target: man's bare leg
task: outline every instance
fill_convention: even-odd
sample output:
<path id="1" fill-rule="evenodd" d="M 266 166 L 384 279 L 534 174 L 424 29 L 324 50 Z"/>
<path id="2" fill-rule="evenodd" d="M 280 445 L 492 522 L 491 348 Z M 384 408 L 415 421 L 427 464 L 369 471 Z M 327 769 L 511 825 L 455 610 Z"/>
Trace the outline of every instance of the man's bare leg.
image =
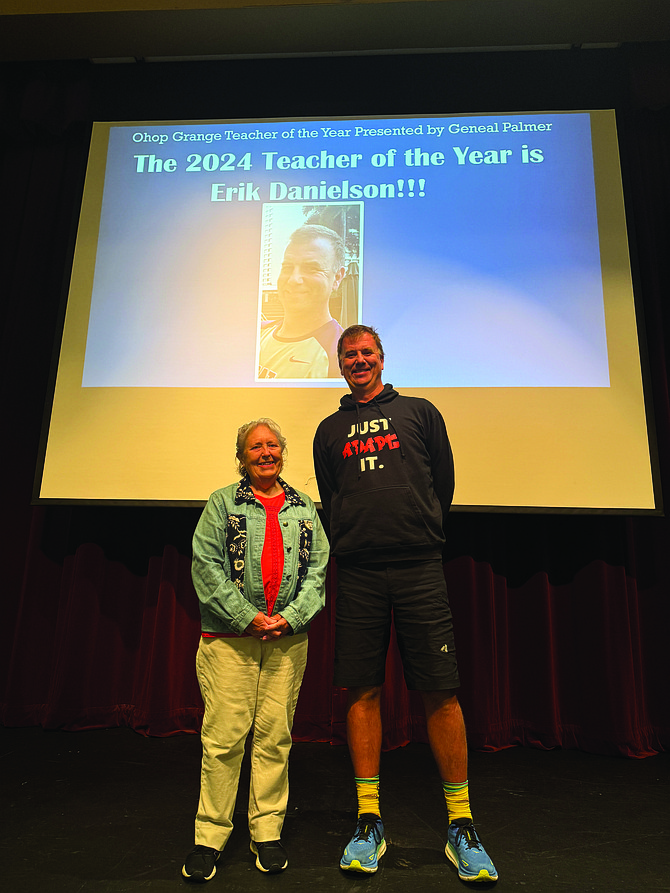
<path id="1" fill-rule="evenodd" d="M 457 696 L 449 690 L 421 692 L 426 714 L 428 738 L 441 777 L 444 782 L 458 784 L 466 782 L 468 777 L 467 744 L 464 720 Z"/>
<path id="2" fill-rule="evenodd" d="M 359 817 L 354 835 L 345 849 L 340 862 L 340 867 L 345 870 L 367 873 L 377 872 L 378 860 L 386 850 L 383 825 L 379 813 L 379 772 L 382 736 L 381 709 L 380 703 L 381 686 L 353 688 L 348 689 L 347 722 L 347 738 L 356 781 Z"/>
<path id="3" fill-rule="evenodd" d="M 348 688 L 347 721 L 347 739 L 355 776 L 359 778 L 372 778 L 379 774 L 382 734 L 381 709 L 381 686 Z"/>
<path id="4" fill-rule="evenodd" d="M 469 802 L 467 748 L 465 726 L 460 706 L 456 695 L 449 691 L 422 692 L 426 713 L 429 741 L 442 780 L 450 821 L 445 854 L 456 867 L 460 878 L 466 881 L 490 882 L 497 880 L 498 874 L 474 828 Z"/>

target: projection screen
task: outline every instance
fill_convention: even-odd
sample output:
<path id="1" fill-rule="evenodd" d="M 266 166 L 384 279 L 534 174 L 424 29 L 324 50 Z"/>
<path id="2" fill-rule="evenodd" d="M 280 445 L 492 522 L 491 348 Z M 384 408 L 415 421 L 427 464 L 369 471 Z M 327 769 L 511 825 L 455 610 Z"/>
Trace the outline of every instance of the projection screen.
<path id="1" fill-rule="evenodd" d="M 656 504 L 637 332 L 614 111 L 602 110 L 420 117 L 95 123 L 93 131 L 37 501 L 201 503 L 213 489 L 235 480 L 234 447 L 237 427 L 251 419 L 269 415 L 280 424 L 289 444 L 286 480 L 319 501 L 311 459 L 312 436 L 320 419 L 335 411 L 346 388 L 332 356 L 333 337 L 349 324 L 361 322 L 378 328 L 386 353 L 384 379 L 405 394 L 429 398 L 446 419 L 456 461 L 455 505 L 467 509 L 651 511 Z M 342 280 L 328 303 L 328 322 L 323 332 L 297 335 L 277 281 L 291 234 L 302 225 L 328 226 L 346 243 Z"/>

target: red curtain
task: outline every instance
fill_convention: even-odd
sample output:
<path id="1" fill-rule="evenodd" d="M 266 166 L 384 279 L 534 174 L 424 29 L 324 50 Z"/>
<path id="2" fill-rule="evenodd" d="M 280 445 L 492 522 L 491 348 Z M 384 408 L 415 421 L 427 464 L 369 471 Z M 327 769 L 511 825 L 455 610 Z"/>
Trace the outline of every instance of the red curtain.
<path id="1" fill-rule="evenodd" d="M 487 563 L 464 556 L 445 564 L 457 632 L 457 644 L 463 685 L 461 695 L 471 747 L 495 749 L 522 743 L 547 748 L 556 746 L 641 757 L 660 751 L 668 741 L 666 689 L 670 662 L 661 617 L 667 618 L 667 571 L 646 592 L 621 568 L 596 560 L 578 572 L 572 582 L 553 586 L 543 571 L 514 588 Z M 198 731 L 203 710 L 193 667 L 199 636 L 199 608 L 190 578 L 190 560 L 169 545 L 161 557 L 150 558 L 147 575 L 137 576 L 119 562 L 107 559 L 100 545 L 84 544 L 61 565 L 46 558 L 39 546 L 45 508 L 32 509 L 32 534 L 14 629 L 2 719 L 6 725 L 38 725 L 76 730 L 124 725 L 151 736 Z M 312 625 L 308 666 L 293 730 L 297 740 L 344 742 L 344 692 L 331 686 L 336 567 L 331 565 L 328 577 L 328 606 Z M 397 646 L 391 642 L 384 693 L 385 748 L 427 739 L 420 700 L 405 688 Z"/>

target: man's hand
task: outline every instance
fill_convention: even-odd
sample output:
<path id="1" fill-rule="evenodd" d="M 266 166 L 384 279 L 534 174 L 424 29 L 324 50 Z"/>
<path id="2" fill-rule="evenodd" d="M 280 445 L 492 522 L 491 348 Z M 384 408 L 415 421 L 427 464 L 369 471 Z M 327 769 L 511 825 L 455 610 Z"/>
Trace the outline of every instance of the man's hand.
<path id="1" fill-rule="evenodd" d="M 245 632 L 258 639 L 264 641 L 275 639 L 291 634 L 292 629 L 289 623 L 279 614 L 268 617 L 264 612 L 259 612 L 246 629 Z"/>

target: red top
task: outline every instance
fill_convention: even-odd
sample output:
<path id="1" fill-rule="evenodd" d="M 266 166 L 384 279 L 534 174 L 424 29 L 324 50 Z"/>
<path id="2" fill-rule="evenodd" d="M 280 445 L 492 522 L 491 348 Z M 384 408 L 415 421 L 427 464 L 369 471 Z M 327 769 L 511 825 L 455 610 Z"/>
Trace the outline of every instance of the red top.
<path id="1" fill-rule="evenodd" d="M 281 492 L 278 496 L 269 498 L 255 494 L 266 510 L 266 527 L 261 562 L 262 575 L 268 616 L 272 616 L 274 607 L 280 586 L 284 567 L 284 556 L 283 543 L 278 518 L 278 514 L 285 501 L 285 493 Z"/>

